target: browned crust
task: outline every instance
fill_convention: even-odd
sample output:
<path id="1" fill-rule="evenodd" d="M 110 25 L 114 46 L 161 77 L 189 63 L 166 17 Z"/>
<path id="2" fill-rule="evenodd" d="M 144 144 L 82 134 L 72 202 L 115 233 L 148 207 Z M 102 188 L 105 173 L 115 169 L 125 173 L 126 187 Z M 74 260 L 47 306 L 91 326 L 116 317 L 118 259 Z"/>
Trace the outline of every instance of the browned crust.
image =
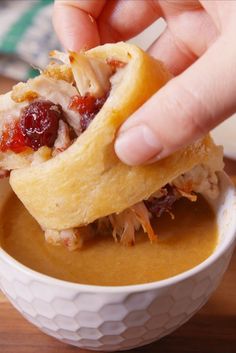
<path id="1" fill-rule="evenodd" d="M 38 98 L 38 94 L 28 88 L 27 83 L 25 83 L 21 82 L 14 86 L 11 94 L 11 98 L 14 102 L 19 103 L 26 101 L 31 101 Z"/>
<path id="2" fill-rule="evenodd" d="M 72 72 L 71 68 L 66 65 L 60 65 L 52 62 L 52 63 L 49 64 L 43 72 L 43 74 L 49 77 L 53 78 L 57 80 L 63 80 L 69 83 L 74 83 L 73 73 Z"/>

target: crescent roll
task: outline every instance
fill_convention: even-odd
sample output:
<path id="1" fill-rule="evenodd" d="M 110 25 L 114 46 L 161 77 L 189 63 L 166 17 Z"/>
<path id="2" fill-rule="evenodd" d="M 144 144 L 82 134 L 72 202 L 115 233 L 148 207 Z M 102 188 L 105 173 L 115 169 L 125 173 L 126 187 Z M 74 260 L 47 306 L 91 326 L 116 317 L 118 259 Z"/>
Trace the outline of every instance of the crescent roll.
<path id="1" fill-rule="evenodd" d="M 150 216 L 153 206 L 157 213 L 163 213 L 155 205 L 157 200 L 170 199 L 174 194 L 175 199 L 183 196 L 195 200 L 197 191 L 214 195 L 218 189 L 216 172 L 222 168 L 222 150 L 207 136 L 191 145 L 178 151 L 164 159 L 149 165 L 129 167 L 120 161 L 114 151 L 114 141 L 118 130 L 122 123 L 158 90 L 170 80 L 171 76 L 163 64 L 135 46 L 121 42 L 116 44 L 108 44 L 80 53 L 66 53 L 52 52 L 52 58 L 63 63 L 51 63 L 40 76 L 14 87 L 13 91 L 0 98 L 0 127 L 3 138 L 5 129 L 11 122 L 13 116 L 17 122 L 21 116 L 20 128 L 24 138 L 27 142 L 27 148 L 16 152 L 3 141 L 0 156 L 0 166 L 4 172 L 10 169 L 10 185 L 24 205 L 45 231 L 49 241 L 59 236 L 72 243 L 86 226 L 92 224 L 98 228 L 108 226 L 116 240 L 120 239 L 129 244 L 134 243 L 134 232 L 141 225 L 152 241 L 156 237 L 150 227 Z M 42 127 L 40 120 L 38 134 L 36 123 L 41 108 L 47 111 L 51 126 L 44 128 L 48 134 L 40 135 Z M 33 121 L 34 131 L 23 124 Z M 72 230 L 73 238 L 68 235 Z M 168 204 L 165 209 L 170 212 Z"/>

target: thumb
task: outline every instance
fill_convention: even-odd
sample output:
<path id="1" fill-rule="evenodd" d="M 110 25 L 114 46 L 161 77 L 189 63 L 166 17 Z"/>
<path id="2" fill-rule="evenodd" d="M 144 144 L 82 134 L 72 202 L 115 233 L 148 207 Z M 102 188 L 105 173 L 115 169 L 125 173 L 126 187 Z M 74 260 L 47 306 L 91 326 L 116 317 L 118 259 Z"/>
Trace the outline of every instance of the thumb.
<path id="1" fill-rule="evenodd" d="M 221 38 L 197 61 L 179 76 L 171 80 L 126 121 L 120 129 L 115 144 L 115 151 L 119 158 L 125 163 L 129 165 L 138 165 L 147 162 L 151 162 L 165 157 L 179 149 L 197 140 L 230 115 L 236 110 L 236 102 L 235 98 L 236 88 L 236 68 L 235 64 L 236 55 L 236 51 L 232 44 L 230 38 Z"/>

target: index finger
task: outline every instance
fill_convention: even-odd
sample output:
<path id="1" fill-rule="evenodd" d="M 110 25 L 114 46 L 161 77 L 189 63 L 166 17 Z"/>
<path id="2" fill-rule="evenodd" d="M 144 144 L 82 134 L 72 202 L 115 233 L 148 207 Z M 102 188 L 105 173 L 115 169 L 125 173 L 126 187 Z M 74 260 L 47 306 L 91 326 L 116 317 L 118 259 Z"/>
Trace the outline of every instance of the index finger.
<path id="1" fill-rule="evenodd" d="M 158 2 L 154 2 L 138 0 L 112 0 L 106 1 L 102 0 L 70 1 L 65 1 L 59 0 L 55 3 L 54 18 L 54 25 L 60 39 L 66 48 L 76 51 L 93 47 L 97 45 L 109 42 L 115 42 L 131 38 L 141 32 L 152 23 L 161 16 L 161 9 Z"/>
<path id="2" fill-rule="evenodd" d="M 56 31 L 60 40 L 66 49 L 78 51 L 82 49 L 88 49 L 95 46 L 100 44 L 100 39 L 98 30 L 97 25 L 95 20 L 100 14 L 104 6 L 105 6 L 106 0 L 85 0 L 87 1 L 79 0 L 75 1 L 61 0 L 56 0 L 55 2 L 53 14 L 53 23 Z"/>

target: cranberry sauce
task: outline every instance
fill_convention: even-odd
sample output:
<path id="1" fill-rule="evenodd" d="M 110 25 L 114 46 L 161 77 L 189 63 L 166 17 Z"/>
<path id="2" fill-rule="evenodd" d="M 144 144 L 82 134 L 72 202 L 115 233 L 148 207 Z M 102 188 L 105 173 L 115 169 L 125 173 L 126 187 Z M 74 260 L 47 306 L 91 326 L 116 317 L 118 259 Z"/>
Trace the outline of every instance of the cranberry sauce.
<path id="1" fill-rule="evenodd" d="M 76 111 L 80 114 L 81 118 L 80 124 L 81 126 L 81 131 L 83 132 L 87 129 L 89 125 L 96 115 L 100 110 L 104 104 L 109 94 L 108 92 L 108 94 L 104 96 L 99 98 L 94 98 L 96 97 L 89 95 L 91 94 L 85 94 L 87 95 L 83 96 L 76 95 L 72 97 L 69 105 L 69 109 Z"/>
<path id="2" fill-rule="evenodd" d="M 4 152 L 8 150 L 18 153 L 25 151 L 27 148 L 31 148 L 35 151 L 44 146 L 53 147 L 55 141 L 57 137 L 59 124 L 59 120 L 64 118 L 61 106 L 46 100 L 40 100 L 29 104 L 29 105 L 22 110 L 20 119 L 4 126 L 2 134 L 0 138 L 0 151 Z"/>

